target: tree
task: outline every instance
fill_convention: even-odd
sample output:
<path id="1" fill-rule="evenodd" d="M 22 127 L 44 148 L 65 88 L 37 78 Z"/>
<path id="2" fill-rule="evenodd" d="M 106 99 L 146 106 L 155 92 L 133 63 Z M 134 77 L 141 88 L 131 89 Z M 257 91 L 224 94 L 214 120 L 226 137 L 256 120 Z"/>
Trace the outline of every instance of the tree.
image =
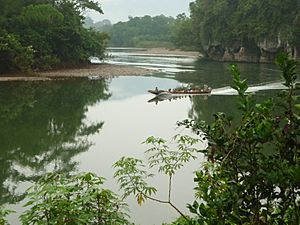
<path id="1" fill-rule="evenodd" d="M 193 146 L 200 140 L 184 135 L 176 135 L 174 138 L 177 144 L 178 149 L 172 150 L 166 144 L 166 140 L 161 138 L 149 137 L 144 143 L 152 145 L 146 152 L 148 155 L 148 159 L 147 164 L 149 168 L 145 169 L 146 166 L 142 160 L 128 157 L 128 158 L 123 157 L 114 164 L 116 171 L 114 177 L 117 178 L 121 189 L 124 191 L 123 198 L 125 198 L 130 195 L 135 195 L 138 204 L 141 205 L 144 201 L 149 200 L 168 205 L 176 211 L 187 221 L 188 217 L 184 215 L 180 209 L 174 205 L 171 199 L 172 189 L 172 180 L 175 173 L 189 161 L 196 158 L 197 149 Z M 166 200 L 162 200 L 155 197 L 152 197 L 157 191 L 155 187 L 149 186 L 148 181 L 153 175 L 147 171 L 155 166 L 159 170 L 157 171 L 166 175 L 169 181 L 168 186 L 168 197 Z"/>
<path id="2" fill-rule="evenodd" d="M 243 60 L 256 62 L 260 61 L 260 57 L 265 57 L 271 63 L 278 52 L 284 50 L 289 51 L 288 46 L 299 48 L 297 43 L 291 40 L 292 36 L 297 39 L 297 35 L 292 35 L 291 31 L 296 30 L 295 19 L 299 11 L 299 2 L 296 0 L 289 0 L 284 2 L 280 1 L 263 1 L 249 0 L 245 1 L 237 0 L 216 0 L 212 1 L 202 0 L 196 0 L 190 4 L 192 27 L 192 31 L 197 37 L 198 44 L 202 53 L 207 54 L 208 57 L 219 60 L 237 60 L 233 54 L 238 53 L 242 47 L 247 56 L 253 56 Z M 225 52 L 231 56 L 223 58 Z"/>
<path id="3" fill-rule="evenodd" d="M 163 15 L 153 17 L 147 16 L 141 17 L 130 17 L 128 22 L 121 22 L 114 24 L 109 32 L 111 39 L 110 44 L 114 46 L 142 47 L 167 47 L 171 45 L 172 37 L 172 33 L 175 19 L 171 17 L 167 17 Z"/>
<path id="4" fill-rule="evenodd" d="M 197 49 L 197 38 L 192 31 L 192 22 L 190 18 L 188 17 L 183 13 L 184 14 L 179 14 L 176 18 L 173 31 L 171 32 L 173 33 L 172 37 L 172 41 L 175 45 L 177 47 L 184 49 L 191 49 L 193 50 Z"/>
<path id="5" fill-rule="evenodd" d="M 31 46 L 34 50 L 34 67 L 42 69 L 48 69 L 55 65 L 59 63 L 61 59 L 59 57 L 54 51 L 54 48 L 56 44 L 56 40 L 53 38 L 57 35 L 58 27 L 62 27 L 64 19 L 64 15 L 51 5 L 47 4 L 40 4 L 36 5 L 31 5 L 24 7 L 22 13 L 16 18 L 17 34 L 22 37 L 21 41 L 24 46 Z"/>
<path id="6" fill-rule="evenodd" d="M 89 56 L 97 56 L 102 59 L 105 55 L 105 50 L 108 36 L 83 27 L 84 13 L 87 9 L 95 10 L 100 13 L 103 13 L 99 3 L 88 0 L 62 0 L 58 1 L 48 0 L 33 0 L 27 1 L 13 0 L 15 1 L 2 0 L 0 3 L 1 8 L 0 10 L 1 14 L 0 19 L 2 39 L 0 44 L 3 46 L 0 50 L 0 54 L 4 59 L 6 63 L 0 64 L 0 72 L 10 72 L 13 70 L 25 72 L 32 69 L 49 69 L 56 67 L 75 65 L 89 63 Z M 9 49 L 4 46 L 10 46 Z M 24 61 L 22 65 L 19 64 Z"/>
<path id="7" fill-rule="evenodd" d="M 33 62 L 33 57 L 34 51 L 31 45 L 26 47 L 22 45 L 20 41 L 16 35 L 12 35 L 3 30 L 0 30 L 0 73 L 2 73 L 8 71 L 20 71 L 18 70 L 25 71 L 27 70 L 32 66 Z"/>

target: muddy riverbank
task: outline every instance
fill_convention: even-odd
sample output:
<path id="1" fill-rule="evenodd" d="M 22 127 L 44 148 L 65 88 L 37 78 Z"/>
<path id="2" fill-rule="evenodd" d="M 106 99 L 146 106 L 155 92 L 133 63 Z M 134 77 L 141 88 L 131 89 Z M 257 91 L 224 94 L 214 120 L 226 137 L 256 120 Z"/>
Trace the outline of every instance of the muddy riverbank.
<path id="1" fill-rule="evenodd" d="M 35 72 L 28 74 L 9 74 L 0 76 L 0 81 L 36 81 L 56 79 L 61 78 L 83 77 L 98 78 L 105 77 L 128 76 L 135 76 L 151 74 L 155 72 L 155 71 L 148 69 L 141 68 L 132 66 L 118 65 L 108 64 L 102 63 L 104 64 L 92 64 L 85 66 L 81 68 L 63 69 L 54 70 L 41 72 Z"/>
<path id="2" fill-rule="evenodd" d="M 111 63 L 103 63 L 99 61 L 99 63 L 86 65 L 80 67 L 65 69 L 66 68 L 39 72 L 32 72 L 28 74 L 21 73 L 11 74 L 4 74 L 0 75 L 0 81 L 35 81 L 56 79 L 65 78 L 85 77 L 96 78 L 106 77 L 127 76 L 138 76 L 151 74 L 157 72 L 157 70 L 148 69 L 130 65 L 118 65 Z M 131 54 L 139 56 L 161 56 L 173 58 L 174 57 L 180 57 L 196 59 L 202 56 L 198 53 L 200 52 L 190 51 L 185 51 L 174 49 L 172 50 L 164 48 L 155 48 L 143 49 L 133 48 L 129 48 Z"/>

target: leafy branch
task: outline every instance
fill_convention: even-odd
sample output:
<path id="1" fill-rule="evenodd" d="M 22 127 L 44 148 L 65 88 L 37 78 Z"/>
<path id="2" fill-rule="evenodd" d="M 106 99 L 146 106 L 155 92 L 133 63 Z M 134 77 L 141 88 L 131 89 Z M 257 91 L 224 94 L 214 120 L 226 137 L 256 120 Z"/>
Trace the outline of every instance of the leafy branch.
<path id="1" fill-rule="evenodd" d="M 130 224 L 127 220 L 128 215 L 123 211 L 127 209 L 127 205 L 123 202 L 111 191 L 101 187 L 104 182 L 104 178 L 99 177 L 92 173 L 85 173 L 72 176 L 64 174 L 50 173 L 43 177 L 33 186 L 28 191 L 27 197 L 29 199 L 25 205 L 31 208 L 21 215 L 22 224 L 105 224 Z"/>
<path id="2" fill-rule="evenodd" d="M 172 179 L 177 170 L 183 167 L 185 163 L 189 162 L 192 159 L 196 159 L 195 153 L 197 153 L 197 149 L 193 146 L 200 140 L 184 135 L 177 135 L 173 138 L 177 143 L 176 150 L 170 150 L 164 139 L 151 136 L 143 143 L 153 145 L 145 152 L 148 156 L 148 161 L 147 161 L 149 168 L 157 167 L 158 171 L 168 176 L 169 180 L 168 185 L 168 196 L 167 200 L 162 200 L 151 196 L 156 193 L 157 189 L 148 185 L 146 179 L 154 176 L 145 170 L 145 166 L 142 160 L 131 158 L 127 158 L 123 157 L 113 165 L 117 169 L 114 176 L 118 179 L 119 186 L 124 192 L 123 196 L 124 198 L 132 194 L 136 197 L 138 204 L 140 205 L 147 199 L 164 204 L 168 204 L 184 218 L 187 220 L 189 219 L 171 202 L 172 183 Z"/>
<path id="3" fill-rule="evenodd" d="M 6 217 L 10 214 L 16 212 L 11 210 L 5 209 L 4 210 L 1 206 L 0 208 L 0 224 L 3 225 L 9 225 L 8 220 L 7 222 Z"/>

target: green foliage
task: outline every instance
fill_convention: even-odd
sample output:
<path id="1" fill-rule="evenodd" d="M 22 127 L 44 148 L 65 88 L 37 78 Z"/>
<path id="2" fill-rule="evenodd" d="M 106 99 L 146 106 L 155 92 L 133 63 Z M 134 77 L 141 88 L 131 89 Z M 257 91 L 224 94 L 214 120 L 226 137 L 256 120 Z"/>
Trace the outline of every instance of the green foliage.
<path id="1" fill-rule="evenodd" d="M 24 71 L 28 70 L 31 66 L 33 62 L 33 55 L 34 51 L 32 47 L 33 46 L 23 46 L 20 42 L 20 41 L 17 37 L 17 36 L 9 34 L 6 32 L 2 30 L 0 30 L 0 73 L 8 71 L 17 71 L 19 70 Z"/>
<path id="2" fill-rule="evenodd" d="M 2 14 L 0 17 L 1 28 L 1 45 L 7 45 L 12 46 L 8 49 L 0 48 L 0 55 L 9 63 L 0 63 L 0 72 L 9 72 L 13 70 L 25 71 L 32 69 L 50 69 L 54 67 L 65 65 L 75 65 L 89 62 L 89 56 L 97 56 L 102 59 L 105 55 L 105 49 L 108 36 L 92 30 L 85 29 L 83 26 L 84 17 L 82 15 L 86 9 L 90 9 L 103 13 L 98 3 L 88 0 L 76 0 L 50 1 L 52 0 L 12 1 L 4 0 L 0 4 L 6 7 L 1 8 Z"/>
<path id="3" fill-rule="evenodd" d="M 158 16 L 152 17 L 149 16 L 129 18 L 129 22 L 119 22 L 113 25 L 109 33 L 111 37 L 110 45 L 115 46 L 138 47 L 157 47 L 170 46 L 172 39 L 172 34 L 174 23 L 174 18 L 162 15 Z"/>
<path id="4" fill-rule="evenodd" d="M 172 34 L 172 41 L 176 47 L 186 50 L 198 50 L 197 43 L 197 37 L 192 31 L 192 20 L 183 13 L 184 14 L 179 14 L 176 18 Z"/>
<path id="5" fill-rule="evenodd" d="M 54 38 L 57 31 L 57 27 L 62 26 L 64 18 L 63 14 L 56 9 L 52 6 L 47 4 L 40 4 L 36 5 L 30 5 L 24 8 L 21 14 L 16 19 L 17 32 L 22 38 L 22 44 L 31 46 L 34 50 L 34 66 L 41 69 L 48 69 L 52 66 L 58 64 L 60 60 L 53 52 L 53 47 L 52 43 Z"/>
<path id="6" fill-rule="evenodd" d="M 82 11 L 85 11 L 89 9 L 89 10 L 93 10 L 99 13 L 103 13 L 102 9 L 99 3 L 91 0 L 73 0 L 73 1 L 76 6 L 76 8 L 77 8 Z"/>
<path id="7" fill-rule="evenodd" d="M 290 89 L 291 90 L 295 89 L 295 83 L 297 79 L 296 68 L 296 64 L 294 60 L 289 59 L 289 58 L 288 54 L 282 54 L 277 57 L 276 63 L 281 70 L 282 70 L 282 74 L 283 78 L 285 81 L 284 85 Z"/>
<path id="8" fill-rule="evenodd" d="M 299 0 L 293 0 L 282 1 L 278 0 L 267 0 L 263 1 L 251 0 L 216 0 L 212 1 L 202 0 L 196 0 L 190 4 L 191 16 L 191 30 L 197 38 L 197 42 L 203 53 L 209 53 L 212 48 L 217 48 L 222 53 L 226 50 L 231 53 L 238 52 L 241 46 L 245 47 L 247 51 L 257 54 L 262 54 L 258 49 L 261 45 L 274 46 L 270 48 L 281 48 L 287 50 L 287 45 L 290 45 L 289 48 L 295 48 L 299 49 Z M 184 30 L 183 35 L 186 33 Z"/>
<path id="9" fill-rule="evenodd" d="M 191 225 L 191 222 L 193 221 L 187 220 L 187 219 L 183 217 L 178 217 L 180 218 L 176 219 L 177 220 L 171 223 L 167 223 L 169 224 L 166 223 L 161 224 L 163 225 Z"/>
<path id="10" fill-rule="evenodd" d="M 94 56 L 99 58 L 100 59 L 104 59 L 107 45 L 109 38 L 108 34 L 103 32 L 98 32 L 92 29 L 86 30 L 87 29 L 83 29 L 82 32 L 83 39 L 85 40 L 83 43 L 83 48 L 85 51 L 85 53 L 83 59 L 85 60 L 91 56 Z M 103 44 L 98 44 L 101 43 Z"/>
<path id="11" fill-rule="evenodd" d="M 179 214 L 185 218 L 185 216 L 171 201 L 171 192 L 172 178 L 176 171 L 180 169 L 183 165 L 192 159 L 195 159 L 196 148 L 192 147 L 200 140 L 184 135 L 176 135 L 174 138 L 177 144 L 176 150 L 170 150 L 164 139 L 152 137 L 150 137 L 143 143 L 153 145 L 145 152 L 148 156 L 148 162 L 149 169 L 145 169 L 145 166 L 142 160 L 131 158 L 122 158 L 113 165 L 117 169 L 114 176 L 117 178 L 121 188 L 124 192 L 124 198 L 132 194 L 136 197 L 138 204 L 142 204 L 145 200 L 149 199 L 164 204 L 168 204 L 176 210 Z M 147 172 L 152 167 L 157 167 L 159 172 L 163 173 L 169 177 L 169 191 L 167 200 L 161 200 L 151 196 L 157 192 L 156 188 L 149 186 L 146 180 L 154 175 Z"/>
<path id="12" fill-rule="evenodd" d="M 299 84 L 296 83 L 297 76 L 295 72 L 296 66 L 295 61 L 290 60 L 285 53 L 276 60 L 281 69 L 287 89 L 279 95 L 278 99 L 268 99 L 261 103 L 255 103 L 254 99 L 246 94 L 247 88 L 246 82 L 240 78 L 240 74 L 235 65 L 231 66 L 234 82 L 233 88 L 237 90 L 238 94 L 237 100 L 241 111 L 241 121 L 237 124 L 233 124 L 225 114 L 220 113 L 215 115 L 213 123 L 208 125 L 204 122 L 197 123 L 192 121 L 185 121 L 181 124 L 192 128 L 200 133 L 201 137 L 208 140 L 208 148 L 202 151 L 208 160 L 201 171 L 197 171 L 195 181 L 197 185 L 195 188 L 196 194 L 200 201 L 196 201 L 188 206 L 191 212 L 196 216 L 191 222 L 199 224 L 299 224 L 300 220 L 300 178 L 299 173 L 300 169 L 299 140 L 300 132 L 299 111 L 296 111 L 295 105 L 299 104 L 299 98 L 296 90 Z"/>
<path id="13" fill-rule="evenodd" d="M 173 176 L 177 170 L 181 168 L 184 164 L 192 159 L 196 159 L 195 153 L 197 152 L 197 149 L 193 147 L 198 141 L 198 139 L 195 139 L 186 135 L 181 136 L 177 135 L 173 138 L 177 143 L 176 149 L 171 151 L 167 145 L 166 146 L 166 141 L 160 138 L 149 137 L 144 143 L 153 145 L 154 146 L 146 151 L 148 155 L 148 161 L 150 168 L 157 166 L 158 167 L 158 171 L 163 173 L 169 176 Z"/>
<path id="14" fill-rule="evenodd" d="M 143 203 L 147 197 L 151 195 L 156 193 L 156 189 L 148 185 L 145 180 L 148 178 L 153 176 L 152 174 L 148 174 L 146 170 L 142 169 L 144 166 L 142 161 L 138 159 L 132 158 L 127 158 L 123 157 L 113 165 L 117 170 L 114 176 L 118 178 L 118 183 L 120 184 L 120 188 L 124 190 L 123 198 L 125 198 L 131 194 L 134 194 L 136 198 L 139 205 Z"/>
<path id="15" fill-rule="evenodd" d="M 6 220 L 6 216 L 14 212 L 14 211 L 9 210 L 5 209 L 4 210 L 1 206 L 0 209 L 0 224 L 3 225 L 9 225 L 8 221 Z"/>
<path id="16" fill-rule="evenodd" d="M 19 23 L 23 26 L 18 29 L 22 29 L 27 30 L 29 29 L 34 30 L 38 32 L 48 32 L 48 28 L 50 30 L 54 29 L 54 27 L 58 25 L 58 27 L 62 23 L 64 18 L 63 14 L 58 11 L 57 9 L 52 6 L 48 4 L 39 4 L 37 5 L 30 5 L 26 7 L 24 7 L 21 14 L 17 19 Z"/>
<path id="17" fill-rule="evenodd" d="M 30 188 L 27 196 L 29 199 L 25 205 L 30 207 L 21 217 L 22 224 L 112 224 L 129 224 L 126 218 L 127 216 L 124 212 L 126 205 L 111 191 L 101 187 L 104 182 L 104 178 L 98 177 L 94 174 L 90 173 L 85 173 L 73 176 L 68 176 L 64 174 L 57 174 L 53 173 L 47 175 L 38 181 L 34 186 Z"/>
<path id="18" fill-rule="evenodd" d="M 246 92 L 248 88 L 247 81 L 246 79 L 242 80 L 241 81 L 240 73 L 238 70 L 236 65 L 231 65 L 230 69 L 233 76 L 233 82 L 234 84 L 232 88 L 236 90 L 238 93 L 238 98 L 239 108 L 245 112 L 250 112 L 252 109 L 254 105 L 253 99 L 251 94 L 246 94 Z"/>

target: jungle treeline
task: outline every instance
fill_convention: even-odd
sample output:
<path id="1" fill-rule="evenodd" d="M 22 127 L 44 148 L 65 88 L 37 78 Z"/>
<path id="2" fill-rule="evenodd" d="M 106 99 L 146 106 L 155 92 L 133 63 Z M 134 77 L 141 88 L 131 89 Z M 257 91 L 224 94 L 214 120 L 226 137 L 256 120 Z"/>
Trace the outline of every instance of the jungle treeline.
<path id="1" fill-rule="evenodd" d="M 203 55 L 209 58 L 221 61 L 273 62 L 276 55 L 280 52 L 285 51 L 290 53 L 292 57 L 298 58 L 300 49 L 300 0 L 289 0 L 285 1 L 275 0 L 265 0 L 261 1 L 251 0 L 197 0 L 190 3 L 190 15 L 180 14 L 175 18 L 163 16 L 164 15 L 153 17 L 148 16 L 131 18 L 126 22 L 120 22 L 113 25 L 109 23 L 100 24 L 102 23 L 95 24 L 97 29 L 104 30 L 108 32 L 111 36 L 110 45 L 115 46 L 142 47 L 158 47 L 162 46 L 169 47 L 171 46 L 184 49 L 196 50 L 200 51 Z"/>
<path id="2" fill-rule="evenodd" d="M 84 15 L 85 10 L 90 9 L 102 13 L 102 9 L 98 3 L 88 0 L 12 0 L 0 0 L 0 73 L 20 71 L 24 72 L 33 70 L 48 69 L 67 66 L 73 66 L 88 62 L 91 55 L 103 58 L 104 56 L 107 34 L 98 32 L 83 27 Z"/>
<path id="3" fill-rule="evenodd" d="M 197 0 L 190 4 L 191 18 L 191 27 L 200 51 L 210 58 L 218 60 L 229 61 L 271 62 L 279 52 L 285 51 L 290 53 L 292 57 L 299 58 L 300 42 L 300 0 L 288 0 L 284 1 L 276 0 L 265 0 L 261 1 L 251 0 Z"/>
<path id="4" fill-rule="evenodd" d="M 206 58 L 221 61 L 273 62 L 276 55 L 283 51 L 288 52 L 294 59 L 299 58 L 300 44 L 300 0 L 265 0 L 261 1 L 251 0 L 196 0 L 190 3 L 190 15 L 180 14 L 175 18 L 162 15 L 158 16 L 129 17 L 129 21 L 112 24 L 107 20 L 95 23 L 89 18 L 85 18 L 87 9 L 103 13 L 99 4 L 92 0 L 0 0 L 0 73 L 19 71 L 41 70 L 67 66 L 79 65 L 88 62 L 89 56 L 104 57 L 106 45 L 110 38 L 109 45 L 125 47 L 157 47 L 180 48 L 186 50 L 196 50 L 202 53 Z"/>
<path id="5" fill-rule="evenodd" d="M 197 50 L 194 34 L 191 32 L 190 25 L 190 18 L 183 13 L 174 18 L 173 17 L 162 15 L 152 17 L 148 15 L 141 17 L 129 17 L 127 22 L 120 22 L 113 24 L 108 20 L 98 21 L 100 22 L 94 22 L 91 18 L 87 17 L 85 21 L 86 27 L 93 28 L 99 31 L 106 32 L 109 34 L 110 38 L 109 45 L 115 47 L 166 47 L 168 48 L 179 47 L 183 49 L 193 50 Z"/>

